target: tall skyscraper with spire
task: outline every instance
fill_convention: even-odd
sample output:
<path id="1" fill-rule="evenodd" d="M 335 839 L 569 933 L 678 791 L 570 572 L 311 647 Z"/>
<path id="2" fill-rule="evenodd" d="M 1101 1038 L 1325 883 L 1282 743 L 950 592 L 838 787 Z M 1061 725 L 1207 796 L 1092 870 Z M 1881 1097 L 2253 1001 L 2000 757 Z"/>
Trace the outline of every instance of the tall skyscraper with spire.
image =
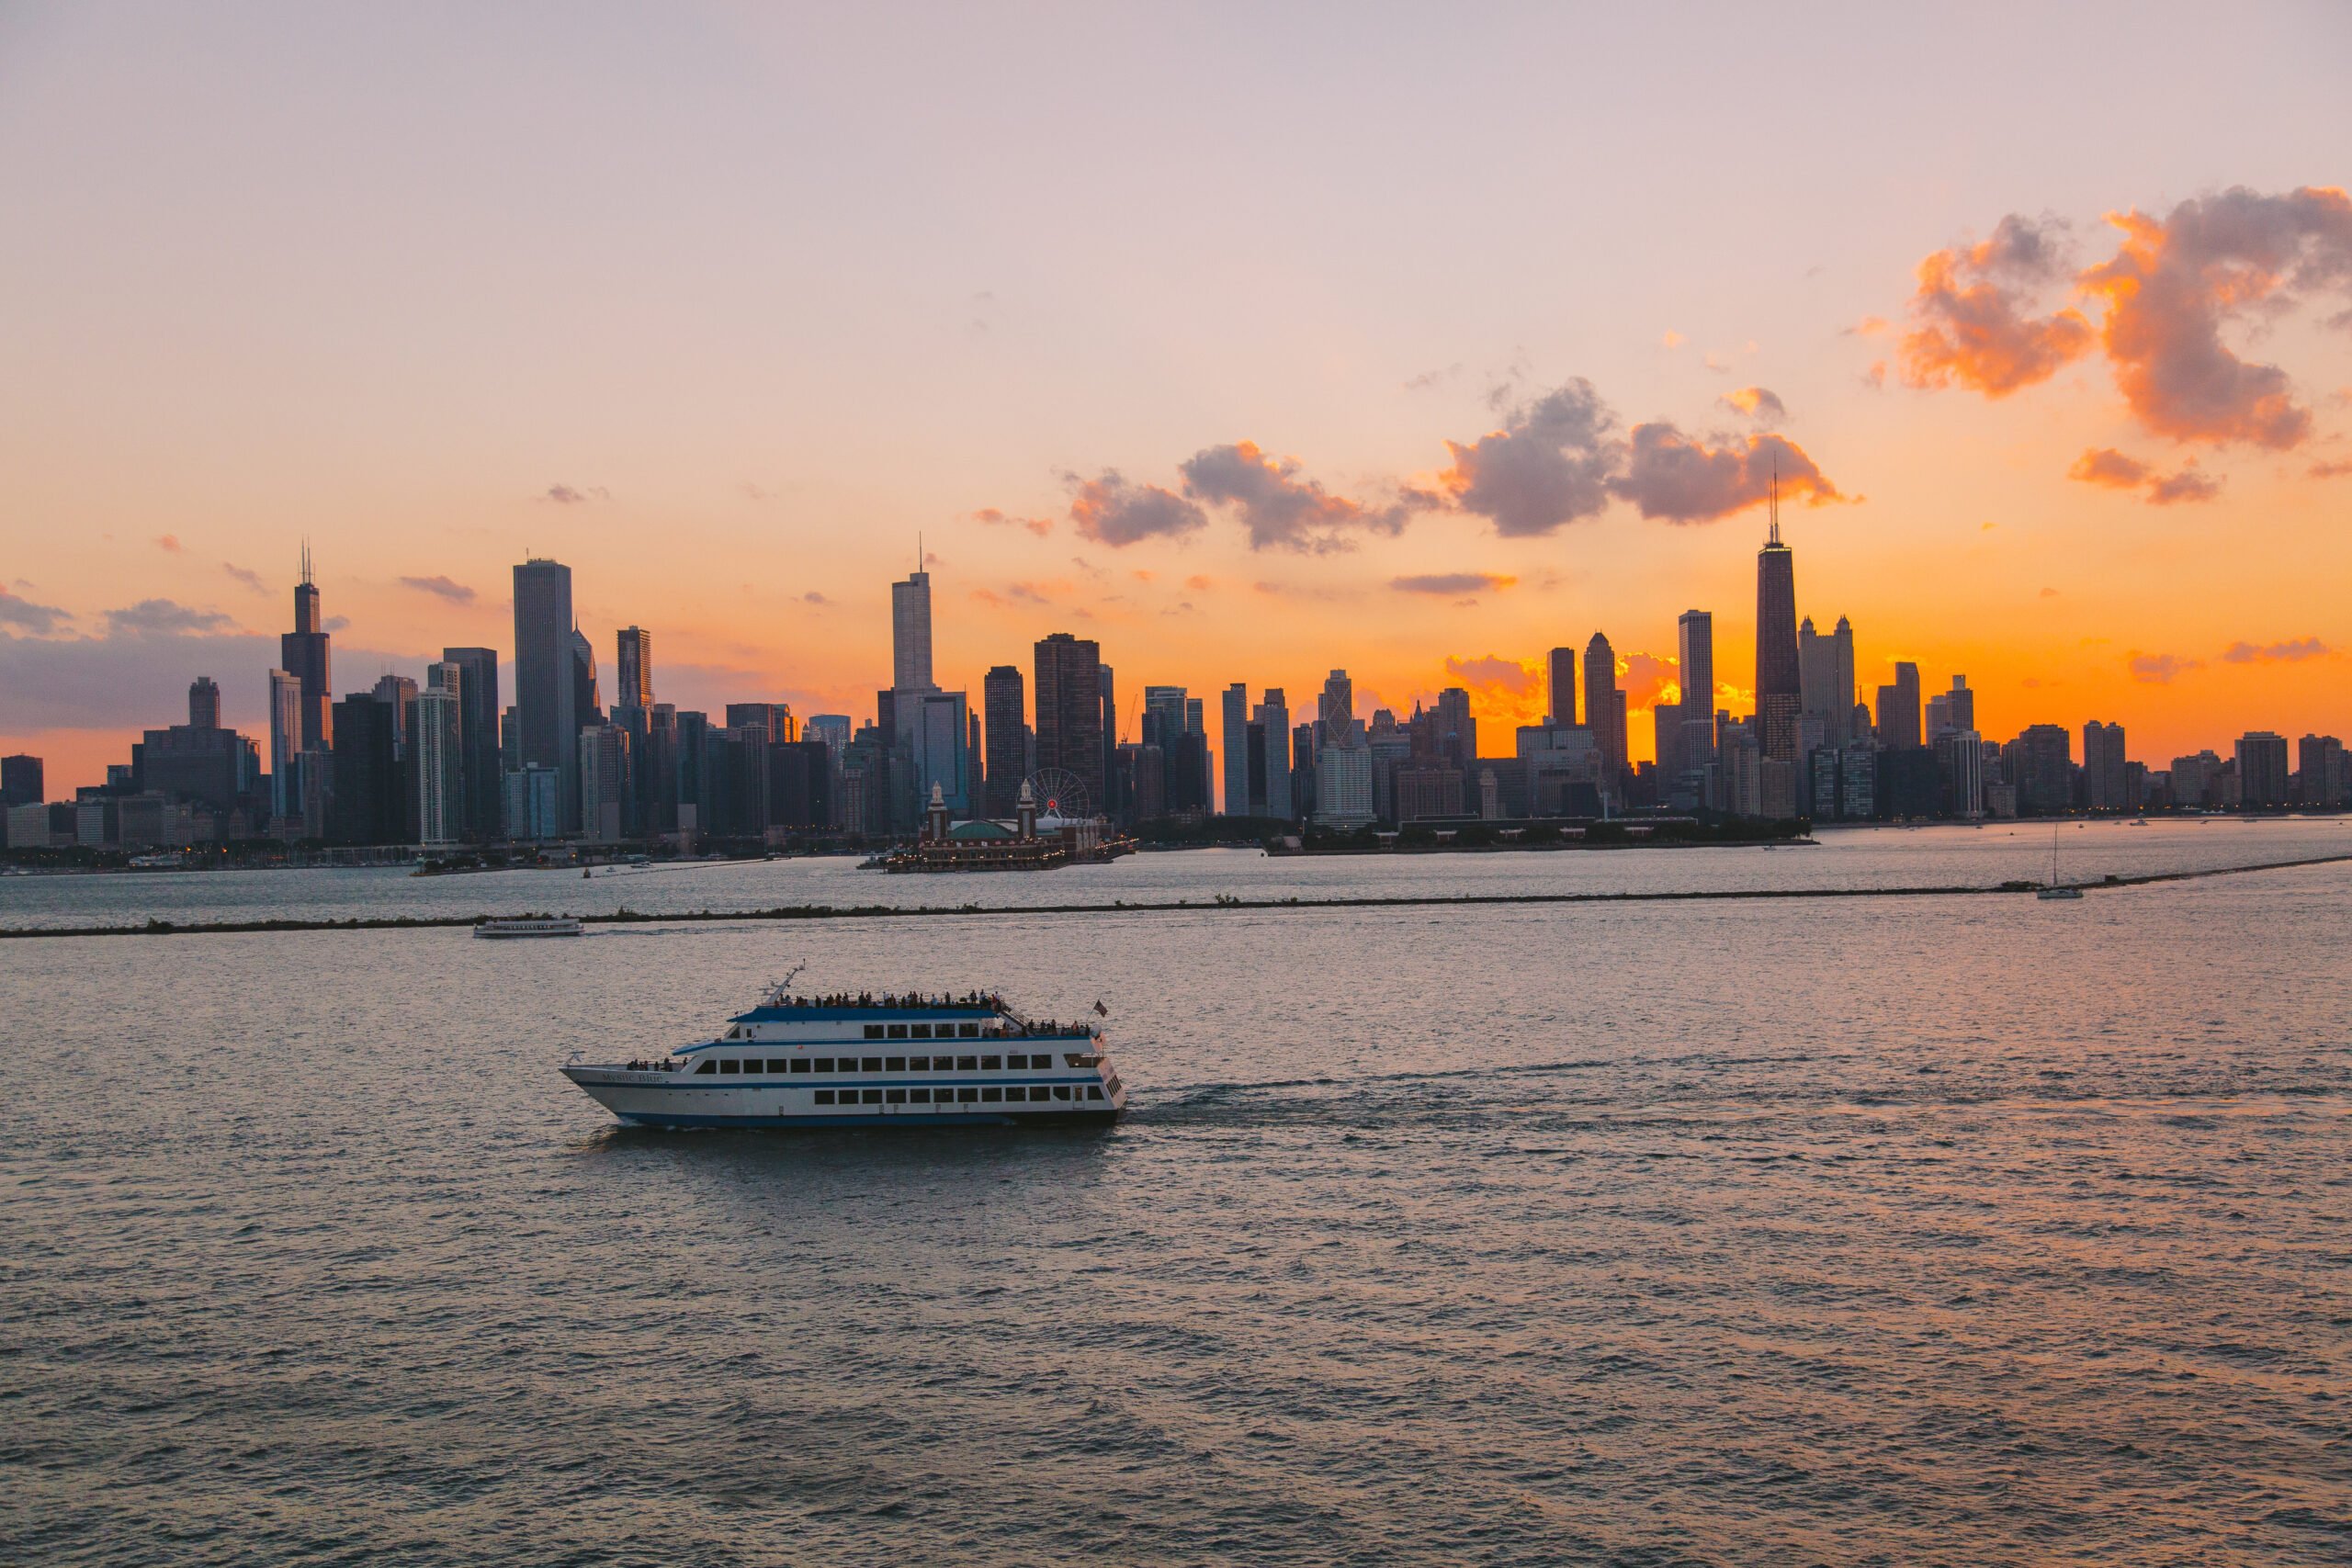
<path id="1" fill-rule="evenodd" d="M 1759 750 L 1766 759 L 1790 763 L 1799 761 L 1803 686 L 1794 602 L 1792 552 L 1780 539 L 1776 473 L 1772 481 L 1768 539 L 1758 558 L 1758 607 L 1756 627 L 1756 696 Z"/>
<path id="2" fill-rule="evenodd" d="M 918 567 L 905 581 L 892 583 L 893 691 L 920 693 L 933 690 L 930 579 L 928 573 Z"/>
<path id="3" fill-rule="evenodd" d="M 281 668 L 300 683 L 300 750 L 326 751 L 333 742 L 333 710 L 330 688 L 330 638 L 322 623 L 319 592 L 312 580 L 311 552 L 306 541 L 300 552 L 301 580 L 295 591 L 295 630 L 281 636 Z"/>

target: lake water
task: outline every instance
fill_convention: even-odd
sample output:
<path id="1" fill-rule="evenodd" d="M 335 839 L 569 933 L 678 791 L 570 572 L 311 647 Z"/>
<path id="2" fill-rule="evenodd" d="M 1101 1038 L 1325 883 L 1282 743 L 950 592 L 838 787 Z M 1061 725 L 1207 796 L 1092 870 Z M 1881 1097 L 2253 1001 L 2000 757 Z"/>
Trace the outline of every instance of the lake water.
<path id="1" fill-rule="evenodd" d="M 2094 893 L 2076 904 L 2008 897 L 1048 915 L 603 928 L 577 941 L 488 944 L 449 930 L 0 942 L 0 1562 L 81 1563 L 2324 1563 L 2352 1552 L 2352 866 L 2335 864 Z M 667 870 L 606 879 L 311 872 L 0 880 L 0 922 L 639 908 L 1582 890 L 1983 884 L 2047 870 L 2049 829 L 1826 834 L 1823 848 L 1296 861 L 1228 852 L 1157 855 L 1031 878 L 889 879 L 824 861 Z M 573 1050 L 622 1057 L 694 1037 L 797 962 L 812 987 L 989 987 L 1066 1017 L 1102 998 L 1134 1113 L 1106 1134 L 684 1134 L 623 1130 L 553 1070 Z M 2346 848 L 2352 827 L 2318 821 L 2063 829 L 2069 876 L 2288 860 Z"/>

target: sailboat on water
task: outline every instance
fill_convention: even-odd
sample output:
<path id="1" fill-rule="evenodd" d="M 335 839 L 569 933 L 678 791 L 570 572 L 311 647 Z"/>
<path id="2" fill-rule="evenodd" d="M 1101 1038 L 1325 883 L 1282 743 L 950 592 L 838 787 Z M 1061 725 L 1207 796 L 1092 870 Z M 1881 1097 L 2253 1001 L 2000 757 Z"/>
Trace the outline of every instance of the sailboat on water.
<path id="1" fill-rule="evenodd" d="M 2037 898 L 2041 900 L 2079 899 L 2084 897 L 2082 889 L 2078 886 L 2060 882 L 2058 867 L 2058 851 L 2060 825 L 2053 825 L 2050 881 L 2037 891 Z"/>

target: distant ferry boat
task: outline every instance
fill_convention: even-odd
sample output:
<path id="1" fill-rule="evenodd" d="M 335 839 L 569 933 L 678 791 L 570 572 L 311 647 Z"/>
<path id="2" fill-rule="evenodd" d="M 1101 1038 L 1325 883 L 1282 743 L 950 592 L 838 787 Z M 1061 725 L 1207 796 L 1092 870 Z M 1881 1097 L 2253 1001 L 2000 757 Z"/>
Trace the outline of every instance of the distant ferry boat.
<path id="1" fill-rule="evenodd" d="M 478 938 L 498 938 L 576 937 L 582 933 L 582 921 L 573 918 L 500 918 L 484 920 L 474 927 L 474 935 Z"/>
<path id="2" fill-rule="evenodd" d="M 1125 1106 L 1125 1089 L 1106 1055 L 1100 1025 L 1039 1022 L 1022 1018 L 995 995 L 796 997 L 779 986 L 755 1009 L 730 1019 L 724 1033 L 661 1060 L 600 1066 L 571 1061 L 561 1070 L 579 1087 L 626 1123 L 667 1127 L 801 1128 L 1109 1124 Z"/>

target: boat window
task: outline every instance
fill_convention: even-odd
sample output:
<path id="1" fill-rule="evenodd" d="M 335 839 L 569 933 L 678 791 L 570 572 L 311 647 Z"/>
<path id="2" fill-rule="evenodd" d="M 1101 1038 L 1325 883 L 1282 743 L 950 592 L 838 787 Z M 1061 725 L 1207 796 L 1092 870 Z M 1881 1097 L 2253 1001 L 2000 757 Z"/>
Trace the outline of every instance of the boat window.
<path id="1" fill-rule="evenodd" d="M 956 1063 L 959 1070 L 967 1071 L 978 1070 L 978 1057 L 967 1055 L 956 1058 Z"/>
<path id="2" fill-rule="evenodd" d="M 725 1038 L 731 1040 L 742 1038 L 744 1030 L 739 1025 L 730 1029 Z"/>
<path id="3" fill-rule="evenodd" d="M 876 1039 L 883 1038 L 885 1034 L 884 1026 L 879 1024 L 868 1024 L 864 1027 L 864 1038 Z"/>
<path id="4" fill-rule="evenodd" d="M 1000 1057 L 993 1055 L 985 1055 L 979 1058 L 979 1069 L 991 1071 L 1000 1069 Z"/>
<path id="5" fill-rule="evenodd" d="M 816 1105 L 828 1106 L 834 1104 L 835 1091 L 829 1089 L 814 1090 L 813 1100 Z"/>
<path id="6" fill-rule="evenodd" d="M 1008 1069 L 1016 1070 L 1025 1069 L 1028 1065 L 1028 1057 L 1023 1055 L 1011 1055 L 1004 1057 L 1005 1066 Z"/>
<path id="7" fill-rule="evenodd" d="M 862 1091 L 862 1103 L 870 1105 L 882 1103 L 884 1091 L 878 1089 L 868 1089 Z"/>
<path id="8" fill-rule="evenodd" d="M 908 1058 L 908 1071 L 920 1072 L 930 1070 L 931 1058 L 919 1056 Z"/>
<path id="9" fill-rule="evenodd" d="M 885 1070 L 892 1072 L 903 1072 L 907 1070 L 906 1064 L 907 1059 L 903 1057 L 886 1058 Z"/>
<path id="10" fill-rule="evenodd" d="M 695 1069 L 695 1073 L 707 1075 L 715 1073 L 718 1069 L 718 1065 L 715 1059 L 706 1059 Z"/>
<path id="11" fill-rule="evenodd" d="M 956 1097 L 958 1103 L 977 1103 L 979 1098 L 979 1090 L 975 1088 L 963 1088 L 956 1090 Z"/>
<path id="12" fill-rule="evenodd" d="M 863 1058 L 863 1071 L 869 1073 L 874 1073 L 883 1071 L 883 1058 Z"/>
<path id="13" fill-rule="evenodd" d="M 741 1070 L 741 1064 L 740 1060 L 729 1058 L 721 1060 L 719 1064 L 719 1070 L 721 1074 L 740 1074 Z"/>
<path id="14" fill-rule="evenodd" d="M 811 1069 L 811 1064 L 808 1058 L 789 1058 L 788 1071 L 795 1073 L 808 1073 Z M 771 1070 L 779 1070 L 772 1061 Z"/>
<path id="15" fill-rule="evenodd" d="M 1089 1085 L 1086 1091 L 1086 1099 L 1090 1100 L 1102 1100 L 1104 1097 L 1101 1087 L 1094 1085 Z"/>
<path id="16" fill-rule="evenodd" d="M 903 1089 L 892 1089 L 885 1091 L 885 1102 L 888 1104 L 903 1105 L 907 1103 L 907 1090 Z"/>
<path id="17" fill-rule="evenodd" d="M 909 1104 L 929 1104 L 931 1100 L 931 1090 L 925 1088 L 917 1088 L 906 1091 Z"/>
<path id="18" fill-rule="evenodd" d="M 1053 1089 L 1054 1098 L 1058 1100 L 1069 1100 L 1071 1097 L 1070 1089 L 1067 1086 L 1055 1086 Z"/>
<path id="19" fill-rule="evenodd" d="M 904 1024 L 891 1024 L 887 1026 L 888 1039 L 904 1039 L 908 1037 L 909 1026 Z"/>
<path id="20" fill-rule="evenodd" d="M 974 1022 L 967 1022 L 960 1025 L 958 1032 L 960 1038 L 977 1038 L 979 1033 L 979 1025 Z"/>
<path id="21" fill-rule="evenodd" d="M 911 1037 L 919 1039 L 928 1039 L 932 1037 L 932 1026 L 927 1023 L 919 1023 L 911 1026 Z"/>
<path id="22" fill-rule="evenodd" d="M 810 1063 L 811 1070 L 820 1073 L 831 1073 L 834 1069 L 833 1058 L 816 1058 Z"/>
<path id="23" fill-rule="evenodd" d="M 981 1101 L 990 1103 L 1000 1102 L 1002 1097 L 1002 1091 L 995 1087 L 987 1087 L 980 1089 Z"/>

